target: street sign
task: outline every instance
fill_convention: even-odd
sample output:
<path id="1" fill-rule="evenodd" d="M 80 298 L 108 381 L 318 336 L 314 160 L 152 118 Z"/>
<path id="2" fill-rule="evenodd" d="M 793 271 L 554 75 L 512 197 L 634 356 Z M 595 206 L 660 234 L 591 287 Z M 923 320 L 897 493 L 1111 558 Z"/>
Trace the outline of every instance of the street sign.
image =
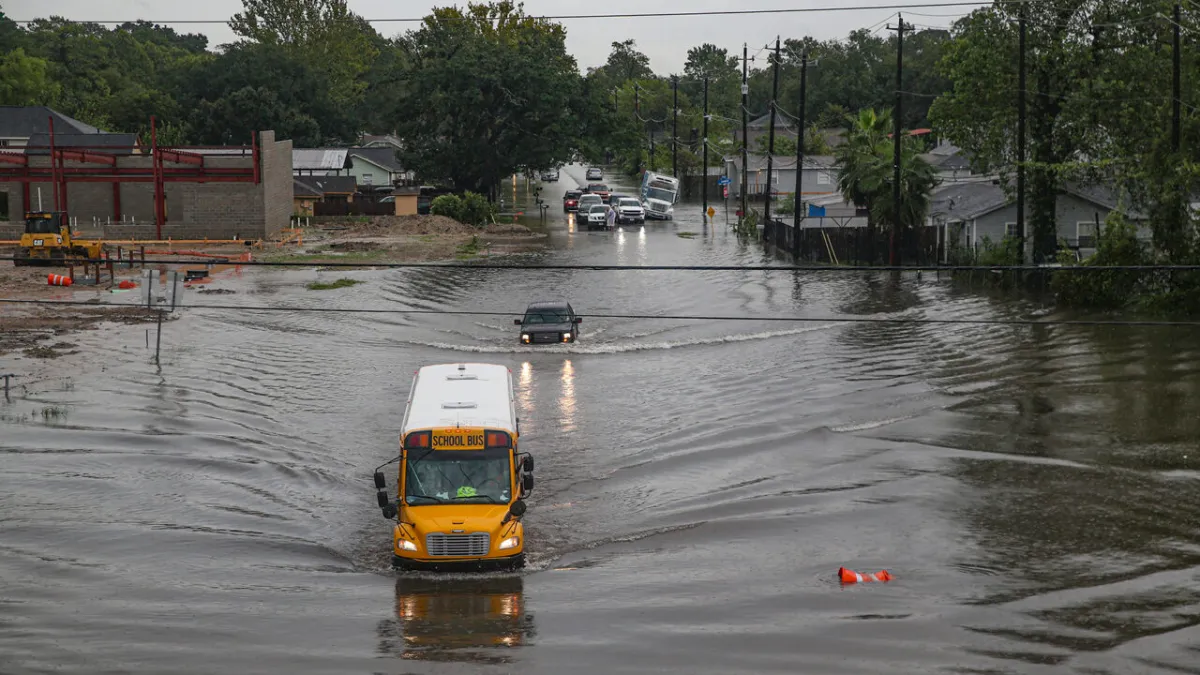
<path id="1" fill-rule="evenodd" d="M 711 206 L 707 209 L 707 214 L 710 219 L 715 215 L 715 209 Z"/>
<path id="2" fill-rule="evenodd" d="M 729 190 L 728 186 L 724 186 L 726 187 L 723 187 L 723 197 L 728 200 L 729 194 Z"/>
<path id="3" fill-rule="evenodd" d="M 722 186 L 731 185 L 731 179 L 727 176 L 720 176 L 718 179 L 717 184 Z"/>

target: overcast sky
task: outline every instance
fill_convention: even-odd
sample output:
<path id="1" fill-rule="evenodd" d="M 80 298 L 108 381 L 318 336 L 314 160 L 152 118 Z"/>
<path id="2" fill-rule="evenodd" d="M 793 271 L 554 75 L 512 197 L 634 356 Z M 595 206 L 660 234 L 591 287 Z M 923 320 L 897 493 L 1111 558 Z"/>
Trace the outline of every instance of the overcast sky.
<path id="1" fill-rule="evenodd" d="M 568 48 L 583 69 L 605 63 L 612 42 L 633 38 L 641 51 L 647 54 L 656 73 L 663 75 L 681 71 L 689 47 L 709 42 L 739 53 L 743 43 L 748 43 L 752 54 L 779 35 L 785 39 L 811 35 L 819 39 L 842 37 L 858 27 L 883 30 L 890 17 L 894 21 L 896 9 L 788 14 L 688 17 L 582 19 L 562 21 L 568 30 Z M 179 32 L 200 32 L 208 35 L 212 46 L 232 41 L 235 37 L 224 22 L 243 7 L 241 0 L 206 0 L 202 2 L 152 0 L 0 0 L 0 6 L 11 19 L 20 20 L 57 15 L 76 20 L 118 21 L 139 19 L 165 23 L 175 20 L 201 20 L 215 23 L 174 25 Z M 741 0 L 609 0 L 602 2 L 555 0 L 526 0 L 525 10 L 533 15 L 604 14 L 745 9 L 844 7 L 852 5 L 919 5 L 954 1 L 948 0 Z M 421 18 L 433 7 L 456 4 L 447 0 L 432 3 L 428 0 L 348 0 L 351 10 L 369 19 Z M 970 11 L 971 7 L 917 8 L 903 12 L 906 20 L 918 26 L 944 26 Z M 386 37 L 404 32 L 416 24 L 395 22 L 377 22 L 372 24 Z"/>

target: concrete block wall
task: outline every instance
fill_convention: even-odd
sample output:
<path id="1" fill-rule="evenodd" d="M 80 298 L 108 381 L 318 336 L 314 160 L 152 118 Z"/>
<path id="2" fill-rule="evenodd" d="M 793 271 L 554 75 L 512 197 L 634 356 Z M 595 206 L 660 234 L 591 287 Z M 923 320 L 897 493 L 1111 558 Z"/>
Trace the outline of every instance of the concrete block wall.
<path id="1" fill-rule="evenodd" d="M 181 239 L 277 238 L 282 228 L 288 226 L 293 207 L 292 141 L 276 141 L 274 131 L 260 132 L 260 183 L 168 183 L 165 188 L 167 219 L 162 229 L 163 238 Z M 107 238 L 151 238 L 156 237 L 153 182 L 118 183 L 122 221 L 114 216 L 114 189 L 112 183 L 68 183 L 66 206 L 79 230 L 99 234 Z M 0 223 L 0 239 L 17 238 L 24 227 L 20 220 L 27 207 L 23 202 L 21 183 L 0 183 L 0 191 L 8 194 L 8 225 Z M 30 209 L 38 209 L 37 194 L 40 187 L 42 207 L 47 210 L 54 209 L 54 189 L 50 183 L 30 184 Z M 212 167 L 253 167 L 248 150 L 244 157 L 206 157 L 206 165 Z M 119 157 L 119 167 L 150 168 L 153 161 L 147 156 Z M 31 157 L 31 165 L 44 167 L 49 165 L 49 157 Z M 67 161 L 66 166 L 96 166 Z"/>
<path id="2" fill-rule="evenodd" d="M 265 131 L 260 134 L 260 140 L 262 163 L 262 177 L 264 192 L 264 230 L 266 238 L 277 238 L 282 229 L 289 226 L 293 208 L 293 144 L 291 140 L 276 141 L 274 131 Z"/>

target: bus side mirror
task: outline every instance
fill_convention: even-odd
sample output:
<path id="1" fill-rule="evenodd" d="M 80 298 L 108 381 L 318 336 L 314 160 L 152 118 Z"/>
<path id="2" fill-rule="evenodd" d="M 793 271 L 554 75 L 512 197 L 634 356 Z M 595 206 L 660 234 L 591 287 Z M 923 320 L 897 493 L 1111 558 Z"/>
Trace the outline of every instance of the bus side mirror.
<path id="1" fill-rule="evenodd" d="M 387 507 L 391 505 L 391 501 L 388 494 L 385 491 L 381 490 L 377 492 L 377 501 L 378 505 L 381 509 Z"/>
<path id="2" fill-rule="evenodd" d="M 574 319 L 574 323 L 577 324 L 581 324 L 582 322 L 582 317 L 577 317 Z"/>
<path id="3" fill-rule="evenodd" d="M 528 493 L 532 491 L 534 486 L 534 476 L 527 474 L 522 477 L 522 490 L 524 493 Z"/>
<path id="4" fill-rule="evenodd" d="M 391 520 L 396 518 L 398 512 L 396 507 L 394 504 L 390 504 L 382 508 L 382 515 L 387 519 Z"/>
<path id="5" fill-rule="evenodd" d="M 527 509 L 526 503 L 522 500 L 517 500 L 510 507 L 509 515 L 513 517 L 520 517 L 524 515 Z"/>
<path id="6" fill-rule="evenodd" d="M 386 481 L 384 476 L 382 472 L 374 472 L 374 481 L 375 485 L 378 490 L 382 490 L 386 488 Z"/>
<path id="7" fill-rule="evenodd" d="M 524 457 L 522 464 L 522 469 L 526 472 L 534 472 L 534 461 L 532 456 L 527 456 Z"/>
<path id="8" fill-rule="evenodd" d="M 521 319 L 514 319 L 514 325 L 520 326 L 523 323 Z"/>

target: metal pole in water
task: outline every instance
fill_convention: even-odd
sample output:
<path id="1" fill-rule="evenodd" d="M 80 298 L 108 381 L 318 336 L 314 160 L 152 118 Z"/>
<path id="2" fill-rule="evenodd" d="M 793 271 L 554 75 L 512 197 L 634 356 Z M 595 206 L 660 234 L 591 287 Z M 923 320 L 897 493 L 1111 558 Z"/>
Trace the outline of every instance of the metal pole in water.
<path id="1" fill-rule="evenodd" d="M 161 336 L 163 316 L 164 312 L 160 309 L 158 312 L 157 324 L 156 347 L 155 361 L 158 365 L 160 361 L 161 341 Z"/>
<path id="2" fill-rule="evenodd" d="M 14 376 L 13 374 L 5 374 L 0 376 L 4 378 L 4 393 L 6 402 L 10 402 L 9 394 L 10 388 L 10 378 Z"/>

